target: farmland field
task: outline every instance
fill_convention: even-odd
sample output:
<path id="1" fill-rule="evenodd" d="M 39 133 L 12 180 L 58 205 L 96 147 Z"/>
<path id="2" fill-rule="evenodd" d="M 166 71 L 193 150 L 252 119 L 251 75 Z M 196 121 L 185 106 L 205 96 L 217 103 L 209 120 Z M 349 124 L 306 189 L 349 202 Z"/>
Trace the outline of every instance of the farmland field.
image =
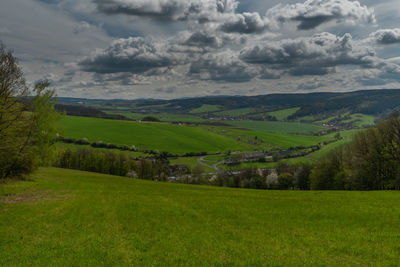
<path id="1" fill-rule="evenodd" d="M 167 113 L 144 113 L 146 114 L 138 113 L 127 112 L 111 111 L 107 111 L 108 114 L 122 115 L 130 119 L 137 120 L 141 120 L 145 117 L 149 116 L 154 117 L 160 120 L 160 121 L 169 122 L 203 122 L 208 120 L 206 120 L 201 118 L 193 115 L 175 114 Z"/>
<path id="2" fill-rule="evenodd" d="M 220 107 L 217 105 L 211 105 L 203 104 L 201 107 L 193 109 L 190 112 L 191 114 L 202 113 L 218 111 L 220 110 Z"/>
<path id="3" fill-rule="evenodd" d="M 256 110 L 253 108 L 240 108 L 242 109 L 237 109 L 227 110 L 219 112 L 215 112 L 214 114 L 222 116 L 236 116 L 245 115 L 253 112 Z"/>
<path id="4" fill-rule="evenodd" d="M 287 134 L 303 134 L 316 133 L 327 128 L 311 124 L 302 123 L 288 122 L 261 121 L 234 121 L 228 123 L 240 127 L 262 132 L 269 132 Z"/>
<path id="5" fill-rule="evenodd" d="M 75 138 L 88 138 L 90 142 L 102 141 L 106 143 L 110 143 L 122 145 L 134 145 L 140 149 L 156 149 L 160 151 L 166 151 L 174 153 L 199 152 L 205 151 L 210 152 L 215 152 L 227 150 L 239 150 L 248 149 L 253 147 L 244 143 L 238 142 L 231 138 L 211 132 L 199 127 L 180 126 L 164 123 L 144 123 L 81 117 L 64 116 L 59 123 L 59 127 L 64 129 L 66 137 Z"/>
<path id="6" fill-rule="evenodd" d="M 321 142 L 331 140 L 333 139 L 332 135 L 319 136 L 286 134 L 281 133 L 269 132 L 256 131 L 241 129 L 236 129 L 217 127 L 213 127 L 215 128 L 210 128 L 213 132 L 233 138 L 240 141 L 245 142 L 254 141 L 257 137 L 258 143 L 257 145 L 259 149 L 264 149 L 277 148 L 277 147 L 286 149 L 287 148 L 299 146 L 310 146 L 315 145 Z"/>
<path id="7" fill-rule="evenodd" d="M 399 192 L 279 191 L 249 190 L 152 182 L 76 171 L 51 168 L 43 168 L 33 175 L 31 181 L 0 184 L 0 266 L 48 265 L 53 266 L 228 266 L 236 265 L 271 266 L 397 266 L 399 257 L 400 207 L 394 204 L 400 201 Z"/>
<path id="8" fill-rule="evenodd" d="M 297 112 L 297 111 L 301 109 L 298 107 L 294 107 L 296 108 L 285 109 L 272 112 L 269 112 L 268 115 L 273 116 L 278 120 L 284 120 L 288 118 L 290 116 Z"/>

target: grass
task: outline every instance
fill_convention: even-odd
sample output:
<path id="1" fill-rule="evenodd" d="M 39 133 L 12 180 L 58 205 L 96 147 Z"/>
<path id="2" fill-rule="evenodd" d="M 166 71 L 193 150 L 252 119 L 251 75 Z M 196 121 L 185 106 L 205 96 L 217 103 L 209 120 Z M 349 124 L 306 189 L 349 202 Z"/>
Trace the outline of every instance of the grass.
<path id="1" fill-rule="evenodd" d="M 218 111 L 221 109 L 220 106 L 216 105 L 212 105 L 204 104 L 200 107 L 195 109 L 192 109 L 190 112 L 191 114 L 204 113 Z"/>
<path id="2" fill-rule="evenodd" d="M 256 131 L 240 129 L 225 128 L 219 127 L 210 127 L 209 130 L 222 135 L 233 138 L 241 142 L 253 142 L 257 137 L 257 149 L 268 150 L 274 148 L 279 148 L 286 149 L 291 147 L 302 146 L 310 146 L 315 145 L 321 142 L 330 140 L 334 139 L 332 135 L 319 136 L 286 134 L 281 133 L 267 132 Z"/>
<path id="3" fill-rule="evenodd" d="M 322 149 L 304 157 L 307 159 L 310 159 L 314 161 L 319 159 L 320 158 L 324 155 L 337 148 L 351 141 L 354 134 L 355 134 L 360 130 L 348 130 L 346 131 L 341 131 L 340 134 L 342 138 L 342 139 L 336 142 L 325 145 Z M 334 133 L 329 136 L 332 136 L 336 133 Z"/>
<path id="4" fill-rule="evenodd" d="M 283 121 L 281 120 L 286 120 L 287 118 L 295 113 L 299 110 L 300 110 L 300 107 L 294 107 L 296 108 L 292 108 L 280 110 L 272 112 L 267 113 L 268 115 L 273 116 L 278 120 Z"/>
<path id="5" fill-rule="evenodd" d="M 288 122 L 261 121 L 233 121 L 229 123 L 238 127 L 245 128 L 257 131 L 264 132 L 269 132 L 287 134 L 306 134 L 315 133 L 327 128 L 311 124 L 302 123 Z"/>
<path id="6" fill-rule="evenodd" d="M 224 111 L 213 113 L 220 116 L 239 116 L 244 115 L 255 112 L 255 109 L 253 108 L 241 108 L 239 109 L 226 110 Z"/>
<path id="7" fill-rule="evenodd" d="M 160 151 L 167 151 L 173 153 L 200 152 L 204 151 L 211 152 L 215 152 L 229 150 L 239 150 L 248 149 L 249 145 L 237 141 L 231 138 L 208 131 L 200 127 L 181 126 L 164 123 L 144 123 L 93 118 L 65 116 L 59 121 L 60 128 L 65 128 L 65 136 L 72 138 L 88 138 L 92 143 L 100 140 L 106 143 L 110 143 L 122 145 L 134 145 L 141 150 L 148 149 L 157 149 Z"/>
<path id="8" fill-rule="evenodd" d="M 168 122 L 204 122 L 208 120 L 206 120 L 201 118 L 193 115 L 175 114 L 167 113 L 139 113 L 125 112 L 111 111 L 107 111 L 107 113 L 111 114 L 122 115 L 128 118 L 135 120 L 140 120 L 144 118 L 144 117 L 151 116 L 157 118 L 161 121 Z"/>
<path id="9" fill-rule="evenodd" d="M 33 177 L 33 181 L 21 182 L 0 185 L 0 266 L 7 266 L 233 266 L 394 266 L 398 265 L 400 228 L 399 206 L 400 196 L 399 192 L 364 192 L 316 191 L 312 192 L 248 190 L 151 182 L 76 171 L 48 168 L 39 170 Z"/>
<path id="10" fill-rule="evenodd" d="M 357 113 L 353 114 L 351 114 L 351 119 L 342 121 L 345 122 L 353 122 L 354 126 L 358 128 L 362 128 L 365 126 L 370 126 L 375 124 L 375 118 L 374 116 Z"/>

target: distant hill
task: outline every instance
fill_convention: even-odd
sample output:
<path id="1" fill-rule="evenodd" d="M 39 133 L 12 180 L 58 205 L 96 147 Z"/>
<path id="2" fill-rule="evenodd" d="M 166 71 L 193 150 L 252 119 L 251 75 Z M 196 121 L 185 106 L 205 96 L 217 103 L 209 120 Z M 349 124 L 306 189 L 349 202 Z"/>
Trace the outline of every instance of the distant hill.
<path id="1" fill-rule="evenodd" d="M 253 96 L 216 96 L 167 100 L 146 99 L 134 100 L 91 100 L 89 99 L 59 98 L 59 103 L 69 105 L 99 105 L 110 109 L 123 107 L 133 112 L 151 113 L 152 112 L 177 113 L 189 113 L 193 110 L 201 110 L 201 107 L 205 106 L 209 107 L 214 106 L 218 107 L 218 111 L 246 108 L 252 108 L 260 111 L 269 111 L 278 110 L 283 108 L 300 107 L 297 111 L 288 118 L 291 119 L 324 113 L 333 113 L 337 111 L 347 111 L 353 113 L 360 113 L 373 115 L 377 115 L 390 112 L 400 107 L 400 89 L 385 90 L 369 90 L 344 93 L 320 93 L 298 94 L 276 94 Z M 205 112 L 214 113 L 212 109 L 205 109 Z"/>

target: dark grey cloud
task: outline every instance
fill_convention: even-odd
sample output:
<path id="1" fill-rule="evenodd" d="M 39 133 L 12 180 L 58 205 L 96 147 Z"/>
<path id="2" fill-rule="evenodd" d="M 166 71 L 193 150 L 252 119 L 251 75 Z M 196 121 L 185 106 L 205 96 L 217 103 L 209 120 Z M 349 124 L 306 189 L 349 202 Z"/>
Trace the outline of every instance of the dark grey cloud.
<path id="1" fill-rule="evenodd" d="M 203 31 L 197 31 L 195 32 L 190 34 L 190 35 L 187 39 L 183 41 L 182 45 L 201 47 L 207 47 L 218 48 L 222 46 L 223 44 L 223 40 L 214 34 Z"/>
<path id="2" fill-rule="evenodd" d="M 374 41 L 379 44 L 386 45 L 391 44 L 400 43 L 400 28 L 395 28 L 393 29 L 382 29 L 375 32 L 370 35 L 370 38 Z"/>
<path id="3" fill-rule="evenodd" d="M 156 68 L 172 66 L 178 64 L 179 60 L 174 54 L 167 52 L 164 44 L 139 37 L 135 37 L 135 38 L 121 39 L 114 41 L 111 46 L 104 50 L 98 51 L 91 56 L 85 58 L 78 63 L 84 71 L 100 73 L 115 73 L 120 72 L 143 73 L 152 69 Z"/>
<path id="4" fill-rule="evenodd" d="M 249 0 L 3 0 L 0 19 L 0 35 L 11 48 L 21 52 L 22 43 L 28 48 L 17 56 L 26 61 L 27 55 L 36 55 L 48 67 L 41 69 L 31 62 L 26 70 L 35 80 L 44 76 L 54 82 L 57 87 L 71 94 L 82 94 L 95 97 L 120 94 L 127 97 L 163 97 L 170 98 L 214 93 L 219 94 L 249 94 L 303 90 L 333 90 L 360 89 L 373 87 L 394 88 L 400 84 L 400 53 L 395 44 L 400 43 L 398 24 L 400 2 L 396 0 L 375 1 L 371 0 L 273 0 L 269 1 Z M 47 59 L 58 59 L 59 65 L 44 61 L 45 55 Z M 23 2 L 26 7 L 23 12 L 19 10 Z M 44 21 L 36 25 L 33 18 Z M 61 24 L 57 25 L 57 20 L 64 17 Z M 44 10 L 39 14 L 34 7 Z M 56 52 L 50 53 L 54 47 L 58 48 Z M 77 51 L 73 58 L 70 51 Z M 19 29 L 14 25 L 18 23 L 22 25 Z M 76 40 L 76 45 L 72 44 L 69 40 Z M 23 38 L 13 40 L 18 35 Z M 36 47 L 43 47 L 37 52 Z M 325 31 L 332 33 L 319 33 Z"/>
<path id="5" fill-rule="evenodd" d="M 280 79 L 281 77 L 281 73 L 279 71 L 275 71 L 267 69 L 268 68 L 264 68 L 259 71 L 258 77 L 263 80 L 269 80 Z"/>
<path id="6" fill-rule="evenodd" d="M 292 74 L 297 76 L 308 75 L 323 75 L 328 73 L 333 70 L 333 67 L 341 65 L 360 65 L 366 67 L 371 67 L 375 64 L 379 63 L 375 62 L 376 56 L 374 51 L 365 47 L 358 47 L 354 48 L 352 38 L 350 34 L 345 34 L 342 38 L 329 33 L 325 32 L 320 34 L 316 34 L 308 38 L 304 38 L 290 39 L 272 42 L 270 41 L 242 50 L 240 57 L 243 61 L 254 64 L 260 64 L 272 66 L 273 68 L 287 70 Z"/>
<path id="7" fill-rule="evenodd" d="M 272 8 L 267 11 L 267 17 L 273 21 L 278 23 L 291 22 L 298 22 L 297 28 L 301 30 L 306 30 L 313 29 L 324 23 L 332 21 L 338 22 L 347 21 L 353 22 L 372 23 L 376 21 L 374 13 L 372 9 L 370 9 L 366 6 L 361 5 L 359 1 L 341 0 L 308 0 L 303 3 L 290 4 L 284 5 L 280 4 Z"/>
<path id="8" fill-rule="evenodd" d="M 224 52 L 216 54 L 209 54 L 202 57 L 201 59 L 191 63 L 189 74 L 193 77 L 201 79 L 210 80 L 220 82 L 230 82 L 234 83 L 247 82 L 253 79 L 257 74 L 254 70 L 250 69 L 248 65 L 239 60 L 233 51 L 228 50 Z"/>
<path id="9" fill-rule="evenodd" d="M 207 21 L 217 14 L 220 13 L 233 13 L 238 5 L 238 2 L 234 0 L 92 0 L 97 6 L 98 10 L 106 14 L 122 14 L 143 17 L 149 17 L 157 20 L 170 21 L 177 21 L 192 20 Z"/>

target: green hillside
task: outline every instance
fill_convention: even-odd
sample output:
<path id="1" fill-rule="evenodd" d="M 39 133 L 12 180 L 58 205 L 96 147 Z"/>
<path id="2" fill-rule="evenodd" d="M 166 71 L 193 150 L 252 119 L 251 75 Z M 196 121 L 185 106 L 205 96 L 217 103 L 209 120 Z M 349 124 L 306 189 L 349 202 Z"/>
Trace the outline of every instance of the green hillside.
<path id="1" fill-rule="evenodd" d="M 206 120 L 201 118 L 193 115 L 181 114 L 156 113 L 136 113 L 120 111 L 105 111 L 109 114 L 123 115 L 124 116 L 130 119 L 136 120 L 140 120 L 148 116 L 154 117 L 160 120 L 160 121 L 171 122 L 203 122 L 208 120 Z"/>
<path id="2" fill-rule="evenodd" d="M 217 105 L 209 105 L 205 104 L 201 106 L 201 107 L 193 109 L 190 112 L 191 114 L 202 113 L 217 111 L 221 110 L 219 109 L 221 108 Z"/>
<path id="3" fill-rule="evenodd" d="M 274 117 L 278 120 L 284 120 L 288 118 L 290 116 L 297 112 L 297 111 L 301 109 L 298 107 L 294 107 L 296 108 L 292 108 L 280 110 L 268 113 L 269 115 Z"/>
<path id="4" fill-rule="evenodd" d="M 214 152 L 228 150 L 240 150 L 252 148 L 251 146 L 243 143 L 238 142 L 231 138 L 214 133 L 202 128 L 186 126 L 181 126 L 164 123 L 151 123 L 123 121 L 81 117 L 64 116 L 59 122 L 59 126 L 64 129 L 66 137 L 75 138 L 88 138 L 92 143 L 100 140 L 107 143 L 134 145 L 142 149 L 157 149 L 160 151 L 166 151 L 174 153 L 197 152 L 207 151 L 208 152 Z"/>
<path id="5" fill-rule="evenodd" d="M 46 167 L 32 176 L 32 181 L 8 183 L 0 185 L 0 266 L 213 266 L 375 266 L 396 266 L 398 262 L 398 242 L 400 218 L 400 207 L 394 204 L 400 201 L 398 192 L 280 191 L 246 190 L 152 182 Z"/>
<path id="6" fill-rule="evenodd" d="M 230 124 L 240 127 L 262 132 L 269 132 L 287 134 L 305 134 L 316 133 L 327 128 L 311 124 L 302 123 L 288 122 L 261 121 L 231 121 Z"/>

